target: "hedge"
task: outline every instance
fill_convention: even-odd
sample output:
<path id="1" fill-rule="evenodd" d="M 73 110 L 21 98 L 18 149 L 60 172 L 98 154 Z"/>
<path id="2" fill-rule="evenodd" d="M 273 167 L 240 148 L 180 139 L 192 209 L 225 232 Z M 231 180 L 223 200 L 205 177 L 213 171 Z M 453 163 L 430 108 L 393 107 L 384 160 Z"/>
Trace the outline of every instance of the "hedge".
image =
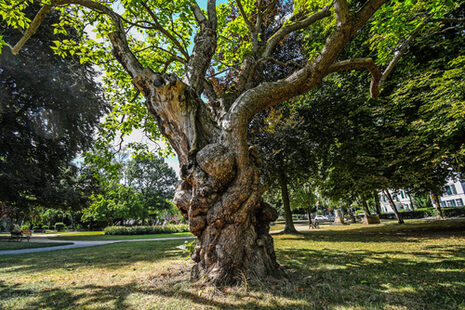
<path id="1" fill-rule="evenodd" d="M 146 226 L 110 226 L 105 228 L 104 231 L 105 235 L 133 235 L 154 234 L 170 233 L 183 232 L 188 232 L 188 224 L 183 224 L 173 225 L 169 224 L 164 226 L 160 225 Z"/>
<path id="2" fill-rule="evenodd" d="M 399 212 L 403 219 L 416 219 L 429 217 L 436 216 L 436 210 L 433 208 L 420 208 L 413 211 L 409 211 Z M 452 207 L 448 208 L 442 208 L 443 213 L 445 217 L 465 217 L 465 207 Z M 380 215 L 380 219 L 395 219 L 394 213 L 385 213 Z"/>

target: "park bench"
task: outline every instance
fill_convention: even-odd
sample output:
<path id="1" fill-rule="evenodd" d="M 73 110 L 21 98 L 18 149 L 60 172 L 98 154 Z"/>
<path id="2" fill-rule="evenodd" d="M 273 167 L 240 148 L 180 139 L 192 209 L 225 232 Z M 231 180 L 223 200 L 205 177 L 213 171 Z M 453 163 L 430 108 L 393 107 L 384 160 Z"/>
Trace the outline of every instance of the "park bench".
<path id="1" fill-rule="evenodd" d="M 26 239 L 29 243 L 32 233 L 28 230 L 23 230 L 19 232 L 17 232 L 13 231 L 9 233 L 11 234 L 9 240 L 7 241 L 16 241 L 20 242 L 24 239 Z"/>

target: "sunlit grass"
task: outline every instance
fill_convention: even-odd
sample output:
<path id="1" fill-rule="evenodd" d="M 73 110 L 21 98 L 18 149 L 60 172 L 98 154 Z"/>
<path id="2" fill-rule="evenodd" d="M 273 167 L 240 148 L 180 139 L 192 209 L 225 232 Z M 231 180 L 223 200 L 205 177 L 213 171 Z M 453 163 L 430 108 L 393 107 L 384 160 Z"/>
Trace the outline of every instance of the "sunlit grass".
<path id="1" fill-rule="evenodd" d="M 244 309 L 465 309 L 465 221 L 442 221 L 438 222 L 408 221 L 405 226 L 392 223 L 369 226 L 358 225 L 340 226 L 330 226 L 296 235 L 274 235 L 278 261 L 287 271 L 290 280 L 277 281 L 267 278 L 260 282 L 221 290 L 189 285 L 190 262 L 181 257 L 181 251 L 175 247 L 184 241 L 141 242 L 121 243 L 97 247 L 15 256 L 0 256 L 0 309 Z"/>
<path id="2" fill-rule="evenodd" d="M 104 232 L 72 232 L 74 233 L 64 234 L 56 237 L 52 237 L 49 239 L 64 240 L 78 240 L 89 241 L 112 240 L 118 240 L 141 239 L 161 238 L 182 237 L 193 237 L 193 235 L 189 232 L 172 233 L 156 234 L 134 235 L 104 235 Z"/>

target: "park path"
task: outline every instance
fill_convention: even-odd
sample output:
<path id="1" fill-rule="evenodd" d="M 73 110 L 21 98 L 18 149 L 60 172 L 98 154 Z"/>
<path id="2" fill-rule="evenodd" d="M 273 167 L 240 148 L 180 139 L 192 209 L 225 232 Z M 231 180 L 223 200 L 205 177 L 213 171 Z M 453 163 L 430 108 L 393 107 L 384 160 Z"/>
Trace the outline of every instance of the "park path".
<path id="1" fill-rule="evenodd" d="M 190 237 L 175 237 L 159 238 L 139 239 L 117 240 L 86 241 L 64 240 L 58 240 L 48 239 L 54 235 L 49 235 L 46 237 L 31 237 L 30 242 L 62 243 L 73 243 L 60 246 L 47 247 L 39 248 L 23 249 L 15 250 L 6 250 L 0 251 L 0 255 L 21 254 L 34 253 L 38 252 L 51 251 L 71 249 L 85 247 L 89 247 L 109 244 L 123 242 L 135 242 L 152 241 L 175 240 L 186 240 L 195 238 L 194 236 Z"/>
<path id="2" fill-rule="evenodd" d="M 0 255 L 23 254 L 40 252 L 51 251 L 63 250 L 70 249 L 103 245 L 122 242 L 133 242 L 152 241 L 175 240 L 186 240 L 195 238 L 194 236 L 188 237 L 173 237 L 161 238 L 139 239 L 115 240 L 86 241 L 68 240 L 60 240 L 48 239 L 54 237 L 66 235 L 67 234 L 49 234 L 47 235 L 35 236 L 31 237 L 30 242 L 57 243 L 73 243 L 59 246 L 36 248 L 13 250 L 4 250 L 0 251 Z M 296 226 L 296 229 L 300 231 L 304 230 L 308 230 L 308 227 Z M 271 234 L 277 234 L 283 231 L 272 231 Z"/>

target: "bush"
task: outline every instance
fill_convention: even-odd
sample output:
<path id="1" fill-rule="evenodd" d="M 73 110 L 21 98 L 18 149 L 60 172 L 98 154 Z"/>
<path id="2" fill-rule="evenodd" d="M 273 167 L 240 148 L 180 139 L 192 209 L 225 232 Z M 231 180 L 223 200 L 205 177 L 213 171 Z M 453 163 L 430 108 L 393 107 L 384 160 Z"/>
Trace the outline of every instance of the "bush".
<path id="1" fill-rule="evenodd" d="M 444 216 L 449 217 L 465 217 L 465 207 L 452 207 L 448 208 L 443 208 Z"/>
<path id="2" fill-rule="evenodd" d="M 55 226 L 55 230 L 59 231 L 63 231 L 65 228 L 66 227 L 64 223 L 60 222 L 56 222 L 58 223 L 55 223 L 54 228 Z"/>
<path id="3" fill-rule="evenodd" d="M 104 228 L 105 235 L 132 235 L 155 234 L 169 233 L 184 232 L 188 231 L 188 224 L 179 224 L 177 225 L 169 225 L 161 226 L 163 225 L 143 226 L 112 226 Z"/>
<path id="4" fill-rule="evenodd" d="M 22 225 L 21 228 L 21 230 L 29 230 L 29 227 L 31 226 L 27 225 Z"/>
<path id="5" fill-rule="evenodd" d="M 49 227 L 48 225 L 44 225 L 43 224 L 42 229 L 46 230 L 50 228 Z"/>
<path id="6" fill-rule="evenodd" d="M 416 219 L 436 216 L 436 210 L 430 207 L 428 208 L 419 208 L 413 211 L 409 211 L 399 212 L 403 219 Z M 452 207 L 448 208 L 442 208 L 445 217 L 459 217 L 465 216 L 465 207 Z M 394 213 L 388 213 L 382 214 L 380 216 L 381 219 L 395 219 Z"/>

